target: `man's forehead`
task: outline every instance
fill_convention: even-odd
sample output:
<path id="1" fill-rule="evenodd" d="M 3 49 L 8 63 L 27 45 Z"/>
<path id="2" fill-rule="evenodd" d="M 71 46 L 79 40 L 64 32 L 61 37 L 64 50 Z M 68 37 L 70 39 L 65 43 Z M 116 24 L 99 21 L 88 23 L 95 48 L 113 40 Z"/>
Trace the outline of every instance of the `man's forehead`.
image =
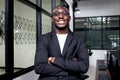
<path id="1" fill-rule="evenodd" d="M 60 9 L 67 11 L 69 10 L 65 7 L 63 6 L 58 6 L 54 8 L 53 12 L 58 11 Z"/>

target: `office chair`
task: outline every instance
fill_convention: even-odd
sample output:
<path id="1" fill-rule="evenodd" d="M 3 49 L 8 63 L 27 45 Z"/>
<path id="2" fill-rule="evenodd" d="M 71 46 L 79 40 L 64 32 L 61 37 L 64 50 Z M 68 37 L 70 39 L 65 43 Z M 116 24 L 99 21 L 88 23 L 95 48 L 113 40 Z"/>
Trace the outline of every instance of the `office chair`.
<path id="1" fill-rule="evenodd" d="M 85 80 L 85 79 L 89 78 L 89 76 L 84 74 L 81 74 L 81 80 Z"/>

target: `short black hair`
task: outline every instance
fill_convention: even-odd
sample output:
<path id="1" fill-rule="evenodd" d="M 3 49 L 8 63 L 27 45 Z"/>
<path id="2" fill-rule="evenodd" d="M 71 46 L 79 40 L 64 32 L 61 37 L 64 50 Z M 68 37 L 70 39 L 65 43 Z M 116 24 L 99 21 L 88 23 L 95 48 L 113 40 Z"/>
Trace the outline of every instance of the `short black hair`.
<path id="1" fill-rule="evenodd" d="M 68 11 L 69 9 L 69 8 L 61 4 L 56 6 L 55 6 L 53 10 L 56 8 L 60 6 L 65 7 Z"/>
<path id="2" fill-rule="evenodd" d="M 69 6 L 67 2 L 65 1 L 61 1 L 61 4 L 58 5 L 53 8 L 53 10 L 54 12 L 54 9 L 60 6 L 61 6 L 65 7 L 69 12 Z M 52 15 L 53 14 L 53 13 L 52 11 Z M 51 14 L 51 18 L 52 16 Z"/>
<path id="3" fill-rule="evenodd" d="M 69 13 L 70 15 L 69 10 L 66 6 L 59 4 L 61 5 L 56 5 L 58 6 L 54 7 L 52 14 L 52 16 L 50 17 L 52 17 L 55 9 L 59 7 L 63 7 L 68 11 L 68 15 Z"/>

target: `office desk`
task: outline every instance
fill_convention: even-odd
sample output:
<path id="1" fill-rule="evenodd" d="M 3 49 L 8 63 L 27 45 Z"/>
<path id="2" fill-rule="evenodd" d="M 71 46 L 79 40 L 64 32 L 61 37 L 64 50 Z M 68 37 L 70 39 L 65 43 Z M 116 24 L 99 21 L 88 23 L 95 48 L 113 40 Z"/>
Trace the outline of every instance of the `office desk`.
<path id="1" fill-rule="evenodd" d="M 108 59 L 109 63 L 109 72 L 110 70 L 112 80 L 120 80 L 120 51 L 109 51 Z"/>
<path id="2" fill-rule="evenodd" d="M 110 72 L 109 71 L 107 67 L 107 61 L 103 60 L 97 60 L 96 71 L 96 79 L 94 80 L 111 80 Z M 101 79 L 101 77 L 102 77 L 102 78 Z"/>

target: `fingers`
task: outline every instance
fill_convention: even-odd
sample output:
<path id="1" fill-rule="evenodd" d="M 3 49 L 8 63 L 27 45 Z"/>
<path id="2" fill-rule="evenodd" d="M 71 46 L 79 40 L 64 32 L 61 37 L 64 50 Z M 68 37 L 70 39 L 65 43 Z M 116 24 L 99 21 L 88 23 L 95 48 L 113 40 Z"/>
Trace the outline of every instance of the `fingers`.
<path id="1" fill-rule="evenodd" d="M 55 57 L 49 57 L 48 60 L 48 64 L 53 63 L 55 59 Z"/>

